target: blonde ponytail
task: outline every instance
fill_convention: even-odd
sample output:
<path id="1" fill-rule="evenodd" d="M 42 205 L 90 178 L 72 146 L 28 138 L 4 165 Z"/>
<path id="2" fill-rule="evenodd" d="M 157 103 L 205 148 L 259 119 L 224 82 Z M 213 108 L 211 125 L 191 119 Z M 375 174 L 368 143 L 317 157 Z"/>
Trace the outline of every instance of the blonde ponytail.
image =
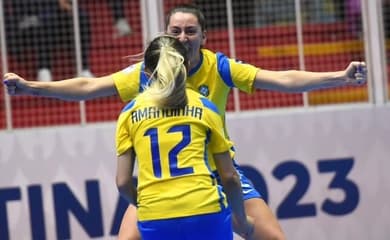
<path id="1" fill-rule="evenodd" d="M 153 40 L 145 52 L 145 69 L 151 73 L 150 81 L 150 85 L 146 87 L 144 93 L 154 101 L 156 105 L 162 108 L 179 108 L 184 107 L 187 103 L 187 99 L 185 91 L 186 84 L 185 83 L 187 76 L 187 71 L 186 67 L 187 63 L 185 47 L 175 38 L 170 36 L 164 35 Z"/>

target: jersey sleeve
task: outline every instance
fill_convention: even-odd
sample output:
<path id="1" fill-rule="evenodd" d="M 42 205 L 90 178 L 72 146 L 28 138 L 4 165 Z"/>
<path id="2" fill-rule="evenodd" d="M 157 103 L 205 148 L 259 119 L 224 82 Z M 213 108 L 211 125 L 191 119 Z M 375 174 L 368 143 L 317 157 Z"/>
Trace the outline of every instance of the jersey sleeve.
<path id="1" fill-rule="evenodd" d="M 139 93 L 141 88 L 140 84 L 141 74 L 142 63 L 137 63 L 135 64 L 130 66 L 118 72 L 112 74 L 114 81 L 115 86 L 118 92 L 120 97 L 123 102 L 127 102 L 135 98 Z"/>
<path id="2" fill-rule="evenodd" d="M 245 92 L 249 93 L 253 93 L 254 89 L 253 85 L 256 75 L 259 70 L 260 69 L 250 64 L 247 64 L 237 60 L 231 59 L 227 57 L 221 53 L 217 53 L 218 70 L 222 78 L 227 85 L 231 87 L 235 87 Z"/>
<path id="3" fill-rule="evenodd" d="M 116 138 L 115 136 L 116 142 L 116 152 L 118 156 L 122 154 L 134 145 L 131 139 L 130 132 L 130 126 L 129 117 L 131 106 L 135 103 L 131 102 L 123 109 L 119 116 L 117 121 L 116 132 Z"/>

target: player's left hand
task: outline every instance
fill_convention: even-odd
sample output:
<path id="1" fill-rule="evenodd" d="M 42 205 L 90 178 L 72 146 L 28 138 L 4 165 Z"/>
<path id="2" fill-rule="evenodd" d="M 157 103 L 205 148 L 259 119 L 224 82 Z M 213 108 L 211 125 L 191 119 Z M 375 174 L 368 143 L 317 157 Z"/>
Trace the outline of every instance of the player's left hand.
<path id="1" fill-rule="evenodd" d="M 348 84 L 355 85 L 361 85 L 366 83 L 367 79 L 367 69 L 366 64 L 365 62 L 353 61 L 348 66 L 345 71 L 346 73 L 346 81 Z"/>
<path id="2" fill-rule="evenodd" d="M 71 12 L 72 10 L 72 6 L 70 1 L 68 0 L 58 0 L 58 5 L 59 3 L 60 9 L 61 9 L 65 11 Z"/>

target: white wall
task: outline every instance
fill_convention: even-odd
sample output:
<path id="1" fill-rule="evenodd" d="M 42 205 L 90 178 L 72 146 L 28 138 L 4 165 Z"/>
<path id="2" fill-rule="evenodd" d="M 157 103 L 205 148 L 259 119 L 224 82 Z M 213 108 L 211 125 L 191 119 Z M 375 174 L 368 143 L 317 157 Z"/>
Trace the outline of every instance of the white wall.
<path id="1" fill-rule="evenodd" d="M 311 239 L 321 240 L 338 239 L 367 239 L 386 240 L 390 234 L 390 219 L 389 215 L 390 185 L 390 107 L 361 107 L 348 110 L 312 110 L 304 112 L 295 112 L 268 114 L 245 113 L 228 116 L 228 124 L 232 138 L 236 143 L 238 162 L 260 173 L 264 178 L 270 205 L 275 212 L 281 211 L 287 216 L 280 220 L 288 238 L 292 240 Z M 0 131 L 0 240 L 8 232 L 10 239 L 32 239 L 32 235 L 43 234 L 49 239 L 54 239 L 57 235 L 66 237 L 66 225 L 70 228 L 69 236 L 73 239 L 88 239 L 87 229 L 95 229 L 89 233 L 100 239 L 110 239 L 110 232 L 113 222 L 118 196 L 114 181 L 114 175 L 116 164 L 114 146 L 114 122 L 110 124 L 54 128 L 30 129 L 6 132 Z M 341 173 L 343 168 L 350 163 L 354 163 L 347 175 L 335 181 L 341 188 L 327 189 L 337 173 Z M 81 224 L 72 211 L 63 213 L 60 209 L 75 208 L 79 205 L 83 208 L 75 211 L 89 220 Z M 333 202 L 335 206 L 323 211 L 322 206 L 326 200 Z M 273 171 L 286 175 L 278 180 Z M 293 190 L 302 189 L 302 194 L 289 194 Z M 295 210 L 301 205 L 309 207 L 305 211 Z M 285 211 L 281 210 L 282 204 L 290 204 Z M 253 181 L 258 184 L 262 180 L 252 176 Z M 39 204 L 43 205 L 43 212 L 40 218 Z M 292 196 L 297 197 L 297 201 L 285 198 Z M 334 211 L 340 215 L 330 215 L 328 211 Z M 30 221 L 30 214 L 35 219 L 35 223 Z M 86 181 L 90 181 L 87 191 Z M 76 196 L 75 201 L 68 196 Z M 35 231 L 30 230 L 32 224 Z"/>

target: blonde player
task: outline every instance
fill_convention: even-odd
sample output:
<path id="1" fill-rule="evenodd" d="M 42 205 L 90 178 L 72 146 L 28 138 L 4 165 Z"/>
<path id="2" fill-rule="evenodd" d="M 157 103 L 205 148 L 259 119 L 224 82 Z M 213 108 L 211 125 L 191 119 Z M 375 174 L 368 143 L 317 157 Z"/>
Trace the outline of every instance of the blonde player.
<path id="1" fill-rule="evenodd" d="M 149 77 L 148 87 L 125 107 L 118 118 L 116 140 L 118 158 L 117 171 L 117 181 L 118 189 L 129 202 L 138 206 L 138 227 L 143 239 L 178 239 L 196 240 L 233 239 L 230 209 L 228 203 L 237 222 L 239 231 L 244 236 L 249 236 L 254 228 L 245 213 L 239 176 L 235 169 L 229 152 L 231 145 L 225 136 L 221 119 L 216 106 L 197 92 L 186 88 L 186 67 L 187 63 L 186 48 L 173 36 L 160 36 L 153 40 L 145 51 L 144 62 Z M 224 192 L 217 183 L 208 158 L 208 152 L 213 154 Z M 138 162 L 138 189 L 134 190 L 132 176 L 136 157 Z"/>
<path id="2" fill-rule="evenodd" d="M 227 57 L 221 53 L 215 53 L 203 48 L 207 40 L 206 23 L 203 13 L 195 6 L 189 5 L 181 5 L 172 9 L 168 14 L 166 20 L 166 33 L 174 36 L 184 44 L 189 52 L 189 72 L 186 85 L 200 93 L 216 104 L 220 114 L 224 120 L 228 94 L 233 87 L 249 93 L 257 89 L 264 89 L 285 92 L 301 92 L 324 88 L 351 85 L 358 85 L 366 82 L 366 67 L 364 62 L 351 62 L 345 70 L 332 72 L 313 72 L 292 70 L 284 71 L 272 71 L 261 69 L 249 64 L 243 64 Z M 137 63 L 119 72 L 98 78 L 79 78 L 47 83 L 28 81 L 13 73 L 5 73 L 4 80 L 8 93 L 12 95 L 34 95 L 52 97 L 69 100 L 84 100 L 113 95 L 119 95 L 122 100 L 126 102 L 137 96 L 148 78 L 143 72 L 143 63 Z M 240 175 L 244 192 L 245 207 L 247 214 L 255 219 L 254 239 L 285 239 L 283 232 L 275 216 L 260 195 L 236 165 L 236 168 Z M 119 239 L 125 239 L 136 240 L 140 239 L 136 224 L 136 208 L 130 204 L 123 218 L 119 234 Z"/>

